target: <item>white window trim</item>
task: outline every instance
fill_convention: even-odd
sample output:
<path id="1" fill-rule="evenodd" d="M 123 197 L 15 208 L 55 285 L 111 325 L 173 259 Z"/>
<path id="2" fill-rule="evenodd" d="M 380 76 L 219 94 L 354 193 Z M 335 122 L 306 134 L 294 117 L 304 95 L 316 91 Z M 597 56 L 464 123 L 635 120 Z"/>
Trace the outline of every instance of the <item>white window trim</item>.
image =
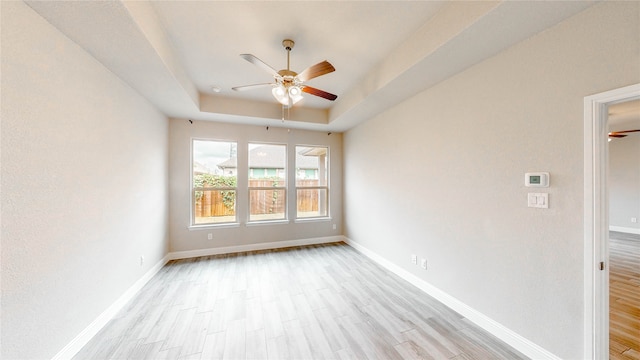
<path id="1" fill-rule="evenodd" d="M 294 223 L 300 223 L 319 222 L 329 222 L 333 220 L 332 217 L 328 216 L 323 216 L 325 217 L 313 217 L 299 218 L 295 219 Z"/>
<path id="2" fill-rule="evenodd" d="M 239 222 L 227 222 L 225 223 L 215 223 L 203 224 L 191 225 L 187 227 L 189 231 L 206 230 L 206 229 L 217 228 L 227 228 L 240 227 L 241 223 Z"/>
<path id="3" fill-rule="evenodd" d="M 254 226 L 271 225 L 278 225 L 289 224 L 291 220 L 285 219 L 276 219 L 272 220 L 259 220 L 251 221 L 246 223 L 245 226 L 250 227 Z"/>

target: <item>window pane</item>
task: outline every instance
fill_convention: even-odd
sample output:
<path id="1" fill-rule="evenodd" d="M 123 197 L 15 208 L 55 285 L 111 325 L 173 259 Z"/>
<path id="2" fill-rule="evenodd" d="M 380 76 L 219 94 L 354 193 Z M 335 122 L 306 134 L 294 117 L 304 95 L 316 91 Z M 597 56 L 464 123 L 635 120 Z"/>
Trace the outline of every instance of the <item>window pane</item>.
<path id="1" fill-rule="evenodd" d="M 286 194 L 285 189 L 264 190 L 264 189 L 259 190 L 251 189 L 250 191 L 250 221 L 281 220 L 286 218 L 285 210 L 286 208 Z"/>
<path id="2" fill-rule="evenodd" d="M 217 182 L 212 180 L 208 182 L 209 186 L 222 186 L 227 187 L 231 184 L 235 188 L 237 173 L 237 144 L 234 142 L 199 140 L 193 140 L 193 172 L 194 186 L 196 187 L 205 182 L 200 179 L 204 176 L 210 177 L 215 176 L 227 178 L 226 181 L 221 180 Z M 229 184 L 220 184 L 220 181 L 225 183 Z"/>
<path id="3" fill-rule="evenodd" d="M 248 181 L 249 193 L 249 221 L 257 221 L 280 220 L 286 219 L 286 173 L 287 151 L 286 145 L 260 144 L 254 143 L 249 145 L 249 154 L 248 158 L 249 170 L 249 177 Z"/>
<path id="4" fill-rule="evenodd" d="M 192 157 L 193 203 L 194 224 L 236 222 L 235 210 L 236 206 L 237 171 L 237 143 L 233 142 L 201 140 L 194 140 Z"/>
<path id="5" fill-rule="evenodd" d="M 297 218 L 324 217 L 328 216 L 327 211 L 328 206 L 327 189 L 303 189 L 297 188 Z"/>
<path id="6" fill-rule="evenodd" d="M 205 190 L 203 191 L 194 191 L 194 199 L 195 203 L 194 216 L 194 223 L 199 224 L 236 222 L 235 209 L 236 190 Z"/>
<path id="7" fill-rule="evenodd" d="M 286 145 L 258 144 L 249 144 L 249 178 L 252 179 L 277 178 L 285 179 L 286 170 Z"/>
<path id="8" fill-rule="evenodd" d="M 296 186 L 327 186 L 328 172 L 328 147 L 322 147 L 296 146 Z"/>
<path id="9" fill-rule="evenodd" d="M 296 146 L 296 178 L 297 212 L 297 218 L 303 218 L 324 217 L 328 216 L 328 168 L 329 148 L 325 146 Z"/>

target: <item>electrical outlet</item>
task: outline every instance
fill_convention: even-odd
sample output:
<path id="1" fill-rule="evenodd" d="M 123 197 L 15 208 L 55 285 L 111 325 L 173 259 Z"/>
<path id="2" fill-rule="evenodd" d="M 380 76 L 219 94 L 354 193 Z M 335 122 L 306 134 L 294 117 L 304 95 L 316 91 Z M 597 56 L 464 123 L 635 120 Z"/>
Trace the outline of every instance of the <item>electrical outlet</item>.
<path id="1" fill-rule="evenodd" d="M 638 219 L 636 217 L 632 217 L 631 220 L 632 223 L 637 223 Z"/>
<path id="2" fill-rule="evenodd" d="M 333 224 L 333 230 L 336 230 L 337 228 L 336 224 Z"/>
<path id="3" fill-rule="evenodd" d="M 411 260 L 412 264 L 417 265 L 417 255 L 413 254 L 411 256 Z"/>
<path id="4" fill-rule="evenodd" d="M 213 238 L 213 234 L 212 233 L 208 233 L 207 235 L 207 239 L 210 240 L 214 239 Z"/>
<path id="5" fill-rule="evenodd" d="M 426 270 L 427 268 L 427 259 L 423 259 L 425 258 L 421 259 L 421 267 Z"/>

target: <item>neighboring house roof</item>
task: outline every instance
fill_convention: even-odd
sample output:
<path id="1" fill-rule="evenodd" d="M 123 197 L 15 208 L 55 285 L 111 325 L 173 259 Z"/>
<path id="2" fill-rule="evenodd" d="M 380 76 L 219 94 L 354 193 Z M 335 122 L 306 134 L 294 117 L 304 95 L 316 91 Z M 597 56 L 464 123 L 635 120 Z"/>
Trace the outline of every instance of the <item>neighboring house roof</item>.
<path id="1" fill-rule="evenodd" d="M 206 166 L 198 162 L 195 162 L 194 160 L 194 169 L 193 169 L 195 174 L 206 174 L 213 173 L 213 171 Z"/>
<path id="2" fill-rule="evenodd" d="M 218 167 L 223 169 L 226 168 L 236 168 L 237 166 L 237 157 L 232 157 L 232 158 L 225 160 L 227 161 L 222 162 L 217 165 Z"/>
<path id="3" fill-rule="evenodd" d="M 250 168 L 285 168 L 286 162 L 286 155 L 282 153 L 280 146 L 272 145 L 265 145 L 254 148 L 250 152 L 251 164 Z M 308 169 L 318 169 L 318 156 L 304 156 L 296 153 L 296 163 L 299 168 Z M 227 160 L 218 164 L 218 167 L 222 169 L 229 168 L 237 168 L 237 157 L 232 157 Z"/>

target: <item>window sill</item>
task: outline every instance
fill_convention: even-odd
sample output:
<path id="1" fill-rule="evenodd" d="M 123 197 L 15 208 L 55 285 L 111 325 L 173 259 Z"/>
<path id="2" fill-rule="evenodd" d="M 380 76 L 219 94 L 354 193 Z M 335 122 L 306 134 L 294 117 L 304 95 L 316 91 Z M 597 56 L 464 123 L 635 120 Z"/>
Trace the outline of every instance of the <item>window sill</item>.
<path id="1" fill-rule="evenodd" d="M 289 220 L 283 219 L 285 220 L 281 220 L 261 221 L 257 221 L 248 222 L 244 225 L 248 227 L 254 226 L 271 225 L 278 225 L 289 224 Z"/>
<path id="2" fill-rule="evenodd" d="M 330 217 L 315 217 L 311 218 L 303 218 L 295 219 L 295 223 L 317 222 L 329 222 L 333 219 Z"/>
<path id="3" fill-rule="evenodd" d="M 239 227 L 241 223 L 235 222 L 233 223 L 211 224 L 192 225 L 188 226 L 188 230 L 191 231 L 195 231 L 208 229 L 217 228 L 230 228 Z"/>

